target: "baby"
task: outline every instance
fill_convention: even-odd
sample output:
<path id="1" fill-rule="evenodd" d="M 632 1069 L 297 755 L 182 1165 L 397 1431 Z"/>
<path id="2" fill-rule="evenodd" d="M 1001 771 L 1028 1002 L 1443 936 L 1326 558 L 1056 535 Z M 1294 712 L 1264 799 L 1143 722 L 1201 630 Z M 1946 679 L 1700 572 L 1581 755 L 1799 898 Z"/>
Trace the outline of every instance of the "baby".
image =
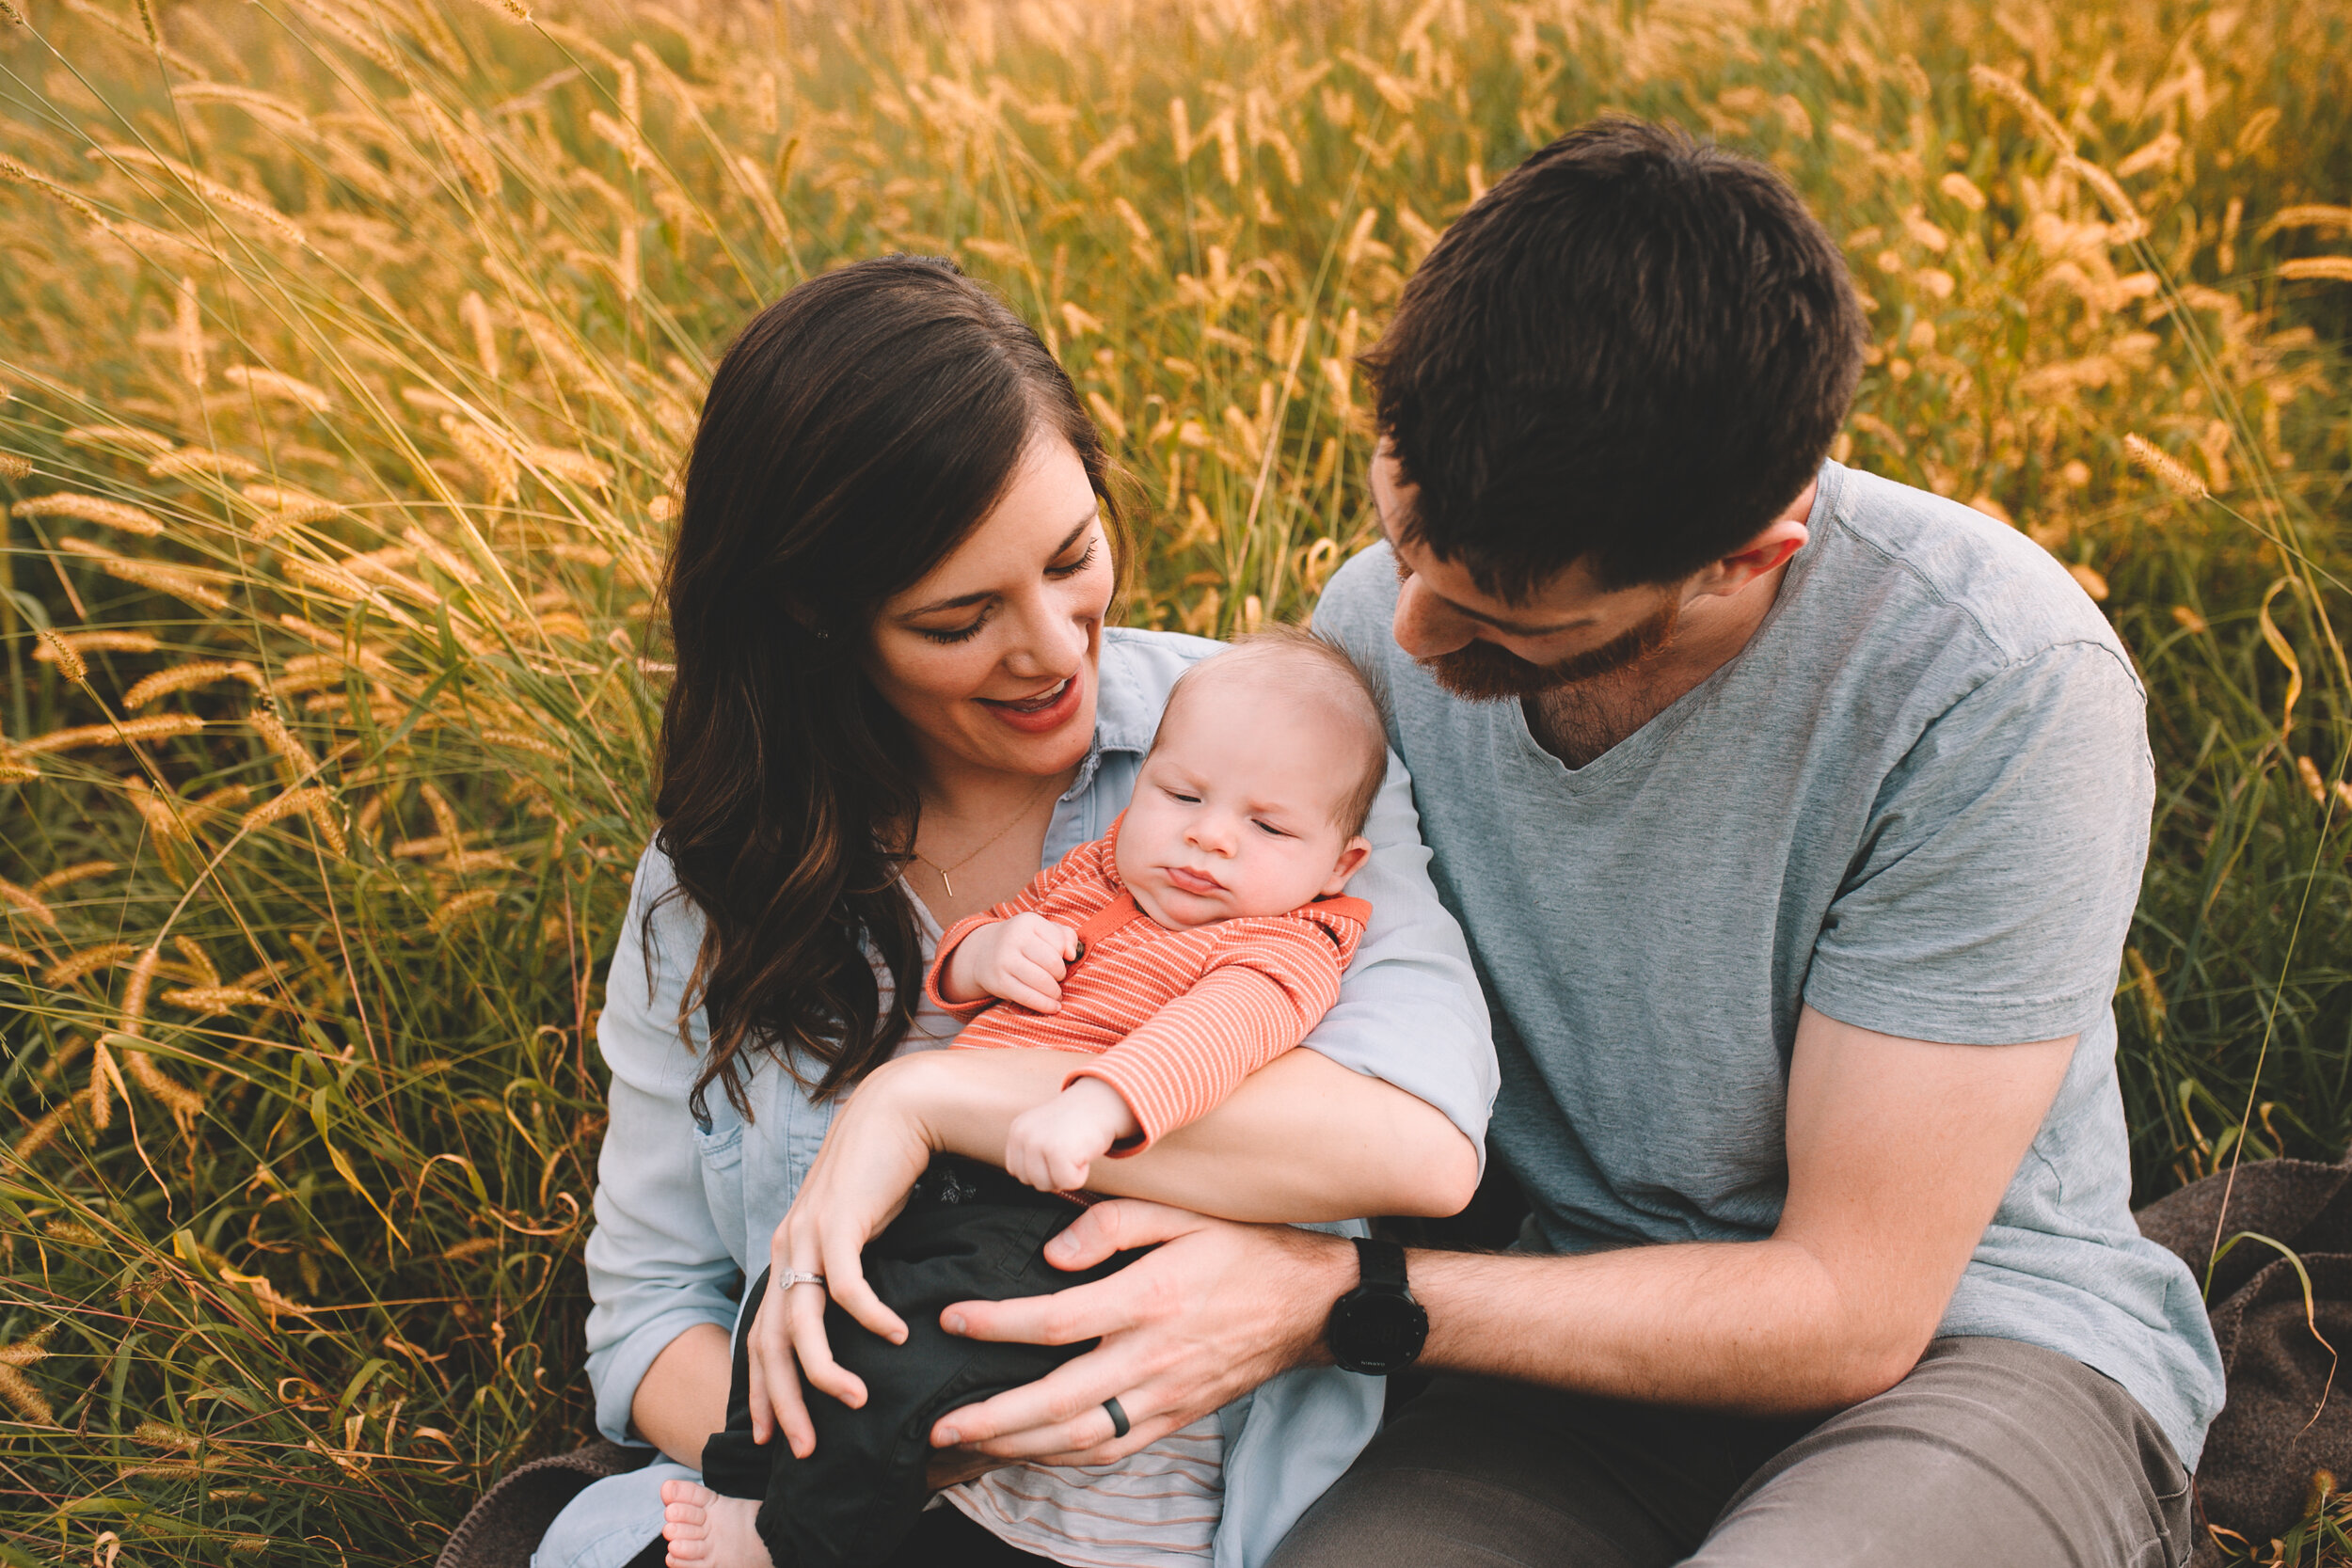
<path id="1" fill-rule="evenodd" d="M 727 1430 L 710 1439 L 699 1497 L 669 1507 L 670 1562 L 715 1567 L 760 1560 L 751 1532 L 773 1563 L 859 1565 L 885 1560 L 926 1506 L 927 1432 L 939 1415 L 1037 1378 L 1085 1348 L 993 1345 L 946 1338 L 936 1323 L 951 1302 L 1049 1292 L 1083 1280 L 1042 1264 L 1041 1245 L 1073 1219 L 1095 1158 L 1129 1156 L 1216 1107 L 1247 1075 L 1297 1043 L 1332 1006 L 1371 910 L 1341 894 L 1372 849 L 1360 831 L 1385 777 L 1387 752 L 1379 713 L 1360 673 L 1343 653 L 1303 631 L 1263 632 L 1190 669 L 1176 682 L 1127 808 L 1104 838 L 1075 848 L 1017 896 L 945 932 L 928 977 L 931 997 L 965 1022 L 957 1048 L 1047 1048 L 1089 1054 L 1055 1098 L 1012 1123 L 1001 1172 L 943 1156 L 865 1254 L 868 1282 L 909 1325 L 907 1343 L 892 1347 L 829 1306 L 826 1327 L 837 1359 L 864 1377 L 869 1398 L 857 1411 L 811 1391 L 818 1449 L 806 1461 L 751 1444 L 743 1325 Z M 1059 1556 L 1103 1535 L 1205 1557 L 1221 1489 L 1221 1443 L 1212 1416 L 1109 1467 L 995 1471 L 1029 1481 L 995 1500 L 987 1476 L 948 1498 L 1025 1551 Z M 1152 1484 L 1120 1487 L 1129 1471 L 1146 1472 Z"/>
<path id="2" fill-rule="evenodd" d="M 1083 1188 L 1095 1156 L 1134 1153 L 1219 1104 L 1243 1078 L 1297 1042 L 1330 1006 L 1370 910 L 1339 895 L 1371 851 L 1359 830 L 1385 774 L 1386 751 L 1376 709 L 1345 655 L 1301 632 L 1266 633 L 1191 670 L 1176 683 L 1129 806 L 1105 838 L 1074 850 L 1013 900 L 960 923 L 943 936 L 930 978 L 933 999 L 967 1023 L 955 1044 L 968 1048 L 1028 1046 L 1097 1053 L 1055 1100 L 1018 1117 L 1009 1129 L 1005 1170 L 1044 1192 Z"/>

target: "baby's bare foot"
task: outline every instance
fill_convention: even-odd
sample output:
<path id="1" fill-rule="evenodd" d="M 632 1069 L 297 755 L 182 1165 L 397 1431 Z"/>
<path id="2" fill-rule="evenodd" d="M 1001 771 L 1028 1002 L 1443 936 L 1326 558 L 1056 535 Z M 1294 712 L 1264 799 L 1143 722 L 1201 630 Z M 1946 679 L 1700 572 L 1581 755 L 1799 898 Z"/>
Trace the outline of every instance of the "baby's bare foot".
<path id="1" fill-rule="evenodd" d="M 665 1506 L 664 1538 L 667 1544 L 666 1568 L 773 1568 L 772 1560 L 755 1526 L 758 1504 L 751 1499 L 722 1497 L 695 1481 L 666 1481 L 660 1494 Z"/>

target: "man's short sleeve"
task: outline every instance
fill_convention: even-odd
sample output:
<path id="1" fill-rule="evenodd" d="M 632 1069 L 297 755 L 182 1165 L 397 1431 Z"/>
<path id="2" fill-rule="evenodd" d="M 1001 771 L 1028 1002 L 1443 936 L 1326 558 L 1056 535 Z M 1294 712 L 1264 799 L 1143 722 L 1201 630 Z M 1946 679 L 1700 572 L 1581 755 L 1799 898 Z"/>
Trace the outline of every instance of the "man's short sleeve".
<path id="1" fill-rule="evenodd" d="M 2108 1006 L 2145 861 L 2153 793 L 2142 690 L 2115 649 L 2083 641 L 2056 647 L 2001 669 L 1931 722 L 1882 788 L 1864 839 L 1823 924 L 1804 989 L 1804 1001 L 1831 1018 L 1882 1034 L 1943 1042 L 1997 1044 L 2056 1038 L 2084 1031 Z"/>

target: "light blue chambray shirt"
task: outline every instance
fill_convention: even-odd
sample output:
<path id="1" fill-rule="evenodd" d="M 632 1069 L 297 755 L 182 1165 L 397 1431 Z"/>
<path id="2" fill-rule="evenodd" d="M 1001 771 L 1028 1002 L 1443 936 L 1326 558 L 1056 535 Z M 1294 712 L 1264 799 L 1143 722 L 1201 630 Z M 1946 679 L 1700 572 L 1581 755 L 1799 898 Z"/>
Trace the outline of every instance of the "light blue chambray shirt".
<path id="1" fill-rule="evenodd" d="M 618 1442 L 638 1443 L 628 1418 L 641 1378 L 661 1349 L 695 1323 L 735 1324 L 739 1280 L 766 1264 L 770 1242 L 825 1136 L 834 1106 L 812 1103 L 772 1062 L 756 1065 L 748 1081 L 749 1119 L 714 1094 L 699 1125 L 687 1107 L 706 1027 L 698 1012 L 683 1043 L 675 1022 L 703 927 L 690 899 L 670 897 L 675 877 L 664 854 L 650 847 L 640 861 L 596 1034 L 612 1081 L 586 1262 L 594 1306 L 587 1323 L 588 1365 L 600 1432 Z M 1441 1110 L 1480 1149 L 1499 1080 L 1487 1013 L 1460 930 L 1434 893 L 1408 777 L 1395 756 L 1365 830 L 1375 849 L 1347 891 L 1369 901 L 1374 915 L 1333 1007 L 1303 1043 L 1327 1057 L 1405 1089 Z M 1214 1568 L 1255 1568 L 1377 1430 L 1383 1383 L 1333 1369 L 1296 1369 L 1223 1410 L 1225 1508 L 1214 1547 Z M 1103 640 L 1095 736 L 1073 784 L 1057 801 L 1043 848 L 1043 865 L 1104 833 L 1125 805 L 1175 677 L 1220 644 L 1177 634 L 1111 628 Z M 691 1472 L 660 1460 L 644 1470 L 592 1485 L 558 1517 L 534 1559 L 534 1568 L 616 1568 L 660 1532 L 660 1480 Z"/>

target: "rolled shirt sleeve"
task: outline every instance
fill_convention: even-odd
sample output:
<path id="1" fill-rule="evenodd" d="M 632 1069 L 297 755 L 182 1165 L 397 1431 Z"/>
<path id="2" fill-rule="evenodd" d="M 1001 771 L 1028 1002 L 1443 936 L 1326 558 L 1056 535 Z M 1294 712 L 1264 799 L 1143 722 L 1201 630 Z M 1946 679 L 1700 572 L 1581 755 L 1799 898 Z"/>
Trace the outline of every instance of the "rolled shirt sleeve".
<path id="1" fill-rule="evenodd" d="M 628 1423 L 634 1394 L 648 1366 L 677 1336 L 699 1323 L 732 1325 L 737 1308 L 732 1293 L 738 1264 L 715 1227 L 704 1185 L 698 1127 L 687 1105 L 701 1038 L 682 1043 L 678 1031 L 679 1001 L 701 938 L 701 919 L 676 887 L 668 858 L 650 847 L 638 864 L 629 911 L 618 941 L 595 1036 L 612 1079 L 585 1262 L 593 1306 L 586 1323 L 589 1372 L 599 1433 L 613 1441 L 639 1442 Z"/>
<path id="2" fill-rule="evenodd" d="M 1883 787 L 1863 845 L 1820 930 L 1804 998 L 1828 1017 L 1879 1033 L 1949 1043 L 2006 1045 L 2083 1033 L 2106 1013 L 2144 863 L 2153 788 L 2140 687 L 2116 652 L 2099 643 L 2073 643 L 2047 650 L 1993 674 L 1929 726 Z"/>
<path id="3" fill-rule="evenodd" d="M 1197 1119 L 1228 1098 L 1242 1080 L 1294 1046 L 1336 999 L 1343 958 L 1327 932 L 1304 920 L 1275 918 L 1228 922 L 1226 928 L 1248 927 L 1224 944 L 1201 977 L 1145 1022 L 1064 1082 L 1094 1077 L 1109 1085 L 1128 1103 L 1140 1130 L 1139 1139 L 1111 1150 L 1122 1157 L 1144 1151 L 1167 1132 Z"/>
<path id="4" fill-rule="evenodd" d="M 1410 777 L 1402 760 L 1391 751 L 1386 779 L 1362 831 L 1374 852 L 1347 884 L 1347 895 L 1368 901 L 1372 911 L 1364 935 L 1343 976 L 1338 1001 L 1301 1042 L 1305 1048 L 1413 1094 L 1441 1111 L 1477 1147 L 1483 1174 L 1487 1123 L 1500 1081 L 1489 1017 L 1460 926 L 1439 900 L 1429 875 L 1430 852 L 1422 843 Z"/>

